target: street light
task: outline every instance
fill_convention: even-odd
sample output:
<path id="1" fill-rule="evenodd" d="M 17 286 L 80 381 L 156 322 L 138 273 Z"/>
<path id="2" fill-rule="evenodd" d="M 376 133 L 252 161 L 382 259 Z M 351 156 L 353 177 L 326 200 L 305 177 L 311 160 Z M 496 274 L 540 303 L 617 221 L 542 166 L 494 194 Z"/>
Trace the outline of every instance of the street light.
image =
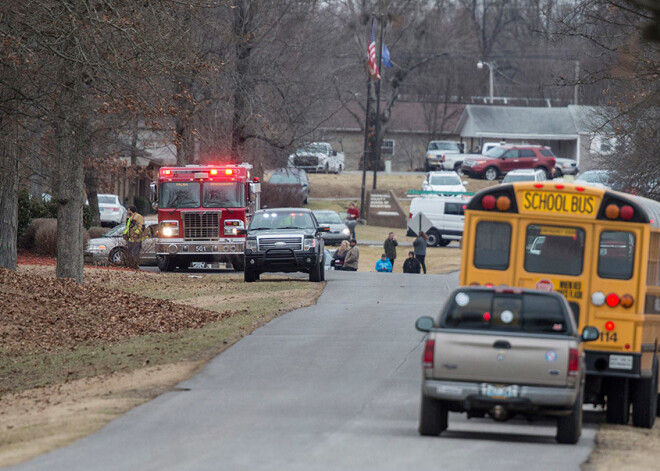
<path id="1" fill-rule="evenodd" d="M 479 60 L 477 64 L 477 68 L 482 70 L 485 64 L 488 67 L 489 71 L 489 83 L 490 99 L 490 103 L 493 104 L 493 71 L 494 67 L 493 64 L 483 61 Z"/>

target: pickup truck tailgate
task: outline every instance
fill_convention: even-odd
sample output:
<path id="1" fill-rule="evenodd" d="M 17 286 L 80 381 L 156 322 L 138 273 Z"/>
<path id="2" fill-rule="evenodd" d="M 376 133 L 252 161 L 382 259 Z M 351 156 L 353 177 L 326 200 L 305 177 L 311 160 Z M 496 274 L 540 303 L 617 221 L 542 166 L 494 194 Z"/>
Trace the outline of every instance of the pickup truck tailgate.
<path id="1" fill-rule="evenodd" d="M 463 333 L 456 331 L 436 332 L 431 335 L 435 339 L 433 373 L 433 379 L 447 380 L 555 386 L 566 386 L 569 360 L 569 350 L 577 347 L 577 342 L 573 339 L 565 337 L 540 336 L 530 337 L 488 333 Z"/>

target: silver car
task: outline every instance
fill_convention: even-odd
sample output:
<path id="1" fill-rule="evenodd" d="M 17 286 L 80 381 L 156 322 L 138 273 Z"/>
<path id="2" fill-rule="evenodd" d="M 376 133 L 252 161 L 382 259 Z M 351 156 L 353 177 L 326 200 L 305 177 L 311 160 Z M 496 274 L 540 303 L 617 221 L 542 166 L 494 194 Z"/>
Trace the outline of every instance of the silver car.
<path id="1" fill-rule="evenodd" d="M 337 212 L 330 210 L 314 210 L 313 213 L 316 218 L 319 225 L 329 227 L 329 232 L 323 232 L 322 235 L 326 245 L 340 244 L 344 240 L 348 240 L 350 237 L 350 231 Z"/>
<path id="2" fill-rule="evenodd" d="M 565 175 L 577 175 L 579 171 L 576 160 L 567 158 L 563 158 L 555 157 L 556 164 L 555 169 L 555 177 L 561 177 Z"/>
<path id="3" fill-rule="evenodd" d="M 126 252 L 126 243 L 123 238 L 123 234 L 125 229 L 125 224 L 119 224 L 107 232 L 102 237 L 91 239 L 88 243 L 84 253 L 84 262 L 90 264 L 104 264 L 123 265 Z M 150 237 L 143 241 L 140 261 L 140 265 L 156 265 L 155 243 L 157 239 L 154 231 L 158 226 L 156 221 L 148 221 L 144 223 Z"/>

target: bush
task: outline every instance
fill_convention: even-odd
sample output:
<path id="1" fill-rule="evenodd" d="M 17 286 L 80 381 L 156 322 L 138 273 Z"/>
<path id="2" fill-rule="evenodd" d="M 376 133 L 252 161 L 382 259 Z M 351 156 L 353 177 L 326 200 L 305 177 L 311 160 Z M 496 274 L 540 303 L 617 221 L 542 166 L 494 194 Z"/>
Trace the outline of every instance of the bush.
<path id="1" fill-rule="evenodd" d="M 33 219 L 21 236 L 19 240 L 19 246 L 25 249 L 30 250 L 35 249 L 35 243 L 36 233 L 39 228 L 50 221 L 56 221 L 55 219 L 37 218 Z"/>
<path id="2" fill-rule="evenodd" d="M 303 207 L 303 196 L 301 187 L 294 185 L 279 184 L 261 183 L 261 207 L 264 208 L 291 207 Z"/>
<path id="3" fill-rule="evenodd" d="M 53 257 L 57 256 L 57 219 L 35 219 L 31 225 L 30 225 L 26 234 L 33 233 L 33 248 L 35 252 L 39 254 Z M 86 246 L 90 238 L 88 231 L 84 229 L 83 236 L 83 246 Z"/>

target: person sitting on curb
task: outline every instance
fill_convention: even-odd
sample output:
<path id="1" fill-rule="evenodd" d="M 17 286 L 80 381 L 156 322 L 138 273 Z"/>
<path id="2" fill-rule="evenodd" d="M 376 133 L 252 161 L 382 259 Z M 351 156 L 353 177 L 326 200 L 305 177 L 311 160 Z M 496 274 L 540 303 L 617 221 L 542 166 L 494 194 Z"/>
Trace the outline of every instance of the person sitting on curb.
<path id="1" fill-rule="evenodd" d="M 404 261 L 403 268 L 403 273 L 410 273 L 419 274 L 421 270 L 421 265 L 419 261 L 415 258 L 415 254 L 412 250 L 408 254 L 408 258 Z"/>
<path id="2" fill-rule="evenodd" d="M 392 272 L 392 265 L 390 261 L 387 257 L 386 254 L 382 254 L 381 259 L 376 262 L 375 268 L 377 272 Z"/>
<path id="3" fill-rule="evenodd" d="M 358 271 L 359 254 L 359 250 L 355 239 L 351 239 L 349 243 L 351 248 L 346 252 L 343 265 L 342 270 L 351 271 Z"/>

